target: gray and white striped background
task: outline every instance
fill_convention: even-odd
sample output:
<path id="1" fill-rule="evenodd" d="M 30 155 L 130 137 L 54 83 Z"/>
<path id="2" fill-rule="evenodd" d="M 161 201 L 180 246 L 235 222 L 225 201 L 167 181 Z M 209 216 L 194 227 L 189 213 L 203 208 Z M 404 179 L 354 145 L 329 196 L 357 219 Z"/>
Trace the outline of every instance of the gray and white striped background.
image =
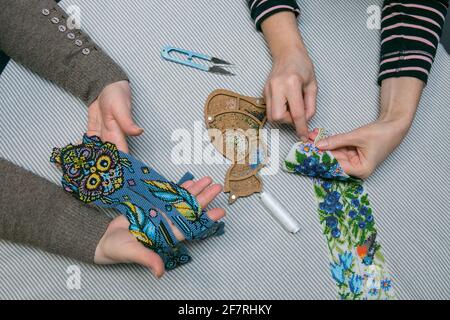
<path id="1" fill-rule="evenodd" d="M 159 299 L 174 298 L 197 299 L 335 299 L 336 291 L 329 272 L 327 249 L 318 220 L 311 181 L 281 173 L 266 178 L 266 188 L 285 204 L 301 223 L 302 231 L 296 236 L 285 233 L 263 208 L 256 197 L 241 200 L 228 209 L 226 236 L 190 247 L 194 262 L 156 281 L 148 271 L 138 266 L 90 266 L 10 243 L 0 242 L 0 298 L 38 298 Z M 170 163 L 171 135 L 175 128 L 193 129 L 193 122 L 202 120 L 204 101 L 213 89 L 224 88 L 255 96 L 259 96 L 272 63 L 262 37 L 254 30 L 244 1 L 132 0 L 66 0 L 61 5 L 78 4 L 82 10 L 82 27 L 125 68 L 131 78 L 134 96 L 134 111 L 137 122 L 146 129 L 145 135 L 131 140 L 132 151 L 169 178 L 177 179 L 188 169 L 197 176 L 210 175 L 221 182 L 227 166 L 175 166 Z M 450 299 L 450 186 L 447 178 L 450 172 L 450 58 L 440 46 L 435 66 L 412 131 L 404 143 L 367 183 L 388 265 L 393 274 L 399 298 Z M 336 132 L 344 132 L 376 119 L 378 107 L 377 69 L 379 46 L 379 33 L 366 29 L 367 7 L 381 0 L 336 1 L 328 0 L 303 0 L 301 4 L 303 13 L 300 24 L 316 66 L 320 86 L 319 111 L 311 126 L 324 126 Z M 80 138 L 85 127 L 87 110 L 78 100 L 14 63 L 10 63 L 0 78 L 0 155 L 57 183 L 59 173 L 47 162 L 51 148 Z M 159 54 L 161 48 L 168 44 L 211 54 L 235 63 L 237 76 L 230 78 L 205 73 L 162 61 Z M 66 289 L 67 266 L 80 265 L 82 279 L 80 291 Z M 269 127 L 281 129 L 281 155 L 287 154 L 295 139 L 293 130 L 287 127 Z M 227 196 L 222 194 L 214 205 L 226 206 Z"/>

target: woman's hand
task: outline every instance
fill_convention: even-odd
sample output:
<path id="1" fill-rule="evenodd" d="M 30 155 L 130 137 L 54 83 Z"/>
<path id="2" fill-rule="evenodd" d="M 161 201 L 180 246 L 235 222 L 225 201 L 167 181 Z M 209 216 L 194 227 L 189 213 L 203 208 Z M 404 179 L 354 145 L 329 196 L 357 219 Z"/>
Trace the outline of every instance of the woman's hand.
<path id="1" fill-rule="evenodd" d="M 410 124 L 404 121 L 384 120 L 380 120 L 346 134 L 337 135 L 318 142 L 317 147 L 323 150 L 328 150 L 332 151 L 333 156 L 337 159 L 344 170 L 349 175 L 363 179 L 368 178 L 383 161 L 399 146 L 409 130 Z"/>
<path id="2" fill-rule="evenodd" d="M 131 111 L 132 107 L 131 96 L 131 90 L 128 81 L 121 81 L 109 85 L 104 88 L 97 99 L 89 106 L 88 117 L 88 130 L 87 134 L 91 136 L 99 136 L 103 141 L 107 141 L 116 144 L 119 150 L 128 153 L 128 147 L 126 139 L 127 136 L 137 136 L 143 134 L 143 129 L 137 126 L 133 120 Z"/>
<path id="3" fill-rule="evenodd" d="M 262 25 L 262 28 L 272 53 L 273 61 L 273 68 L 265 86 L 264 93 L 266 100 L 269 121 L 282 123 L 293 124 L 296 129 L 297 134 L 305 143 L 308 139 L 308 122 L 315 114 L 318 88 L 313 64 L 302 40 L 294 14 L 289 12 L 281 12 L 265 20 Z"/>
<path id="4" fill-rule="evenodd" d="M 318 142 L 317 147 L 323 150 L 331 151 L 346 172 L 350 175 L 364 179 L 368 178 L 375 170 L 401 143 L 411 127 L 420 99 L 424 86 L 423 82 L 415 78 L 392 78 L 383 81 L 381 93 L 381 114 L 379 120 L 349 133 L 334 136 Z M 314 140 L 316 133 L 309 136 Z"/>
<path id="5" fill-rule="evenodd" d="M 95 264 L 105 264 L 134 263 L 139 264 L 150 269 L 156 277 L 160 278 L 164 273 L 164 264 L 161 258 L 154 252 L 144 246 L 130 233 L 129 228 L 130 222 L 122 215 L 114 219 L 109 225 L 105 233 L 98 244 L 96 250 L 94 260 Z M 182 185 L 186 189 L 195 196 L 202 208 L 206 208 L 222 191 L 222 187 L 216 184 L 212 184 L 212 178 L 206 177 L 197 181 L 189 181 Z M 207 214 L 209 218 L 215 221 L 222 219 L 225 215 L 225 210 L 221 208 L 216 208 L 208 210 Z M 184 238 L 183 235 L 174 225 L 170 220 L 169 224 L 178 240 L 183 242 Z"/>

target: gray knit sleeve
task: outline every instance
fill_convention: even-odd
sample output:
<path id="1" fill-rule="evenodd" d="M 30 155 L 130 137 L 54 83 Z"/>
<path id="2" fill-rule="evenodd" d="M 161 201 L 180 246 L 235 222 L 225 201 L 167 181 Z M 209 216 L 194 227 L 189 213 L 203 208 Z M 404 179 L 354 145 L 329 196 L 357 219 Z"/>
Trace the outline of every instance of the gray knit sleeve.
<path id="1" fill-rule="evenodd" d="M 87 206 L 64 192 L 61 188 L 5 160 L 0 158 L 0 175 L 2 183 L 0 185 L 0 239 L 31 245 L 49 252 L 93 264 L 96 247 L 111 220 L 106 216 L 95 209 Z"/>
<path id="2" fill-rule="evenodd" d="M 0 48 L 13 59 L 45 78 L 52 81 L 73 94 L 89 106 L 96 99 L 104 87 L 115 82 L 128 79 L 124 71 L 84 33 L 79 30 L 70 28 L 67 14 L 58 6 L 54 0 L 0 0 Z"/>

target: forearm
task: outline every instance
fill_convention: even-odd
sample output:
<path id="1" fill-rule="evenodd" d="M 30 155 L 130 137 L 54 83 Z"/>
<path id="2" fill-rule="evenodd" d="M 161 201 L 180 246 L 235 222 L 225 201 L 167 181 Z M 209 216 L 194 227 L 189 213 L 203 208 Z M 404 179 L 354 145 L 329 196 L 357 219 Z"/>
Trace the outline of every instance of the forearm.
<path id="1" fill-rule="evenodd" d="M 0 172 L 2 184 L 0 184 L 0 239 L 34 246 L 49 252 L 86 262 L 93 263 L 96 248 L 107 227 L 111 220 L 99 212 L 82 204 L 74 198 L 64 193 L 61 188 L 3 159 L 0 159 Z"/>
<path id="2" fill-rule="evenodd" d="M 414 119 L 423 91 L 425 85 L 422 80 L 412 77 L 402 77 L 398 78 L 390 78 L 383 81 L 381 89 L 381 97 L 380 120 L 394 122 L 404 131 L 408 131 Z"/>
<path id="3" fill-rule="evenodd" d="M 79 98 L 88 105 L 92 103 L 106 85 L 122 80 L 127 80 L 127 76 L 119 66 L 106 54 L 85 34 L 79 30 L 70 30 L 67 25 L 67 14 L 52 0 L 0 0 L 0 48 L 11 58 L 45 78 L 55 83 Z"/>
<path id="4" fill-rule="evenodd" d="M 305 46 L 294 14 L 290 12 L 282 12 L 271 16 L 264 21 L 261 26 L 262 30 L 270 49 L 272 56 L 275 60 L 290 52 L 300 52 L 307 55 L 307 51 Z"/>

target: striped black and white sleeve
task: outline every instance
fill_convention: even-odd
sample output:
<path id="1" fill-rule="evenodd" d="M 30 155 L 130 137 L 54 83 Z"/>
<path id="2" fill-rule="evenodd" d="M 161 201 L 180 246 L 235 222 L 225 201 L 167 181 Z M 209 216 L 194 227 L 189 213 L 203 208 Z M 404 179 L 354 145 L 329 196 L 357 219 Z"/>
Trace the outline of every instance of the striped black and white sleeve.
<path id="1" fill-rule="evenodd" d="M 440 40 L 449 4 L 448 0 L 385 0 L 383 8 L 381 38 L 381 51 L 379 81 L 380 86 L 384 79 L 395 77 L 415 77 L 427 83 Z"/>
<path id="2" fill-rule="evenodd" d="M 264 20 L 276 13 L 284 11 L 289 11 L 294 13 L 298 16 L 300 10 L 297 4 L 296 0 L 248 0 L 248 5 L 251 11 L 251 16 L 255 23 L 257 29 L 261 32 L 261 25 Z"/>

